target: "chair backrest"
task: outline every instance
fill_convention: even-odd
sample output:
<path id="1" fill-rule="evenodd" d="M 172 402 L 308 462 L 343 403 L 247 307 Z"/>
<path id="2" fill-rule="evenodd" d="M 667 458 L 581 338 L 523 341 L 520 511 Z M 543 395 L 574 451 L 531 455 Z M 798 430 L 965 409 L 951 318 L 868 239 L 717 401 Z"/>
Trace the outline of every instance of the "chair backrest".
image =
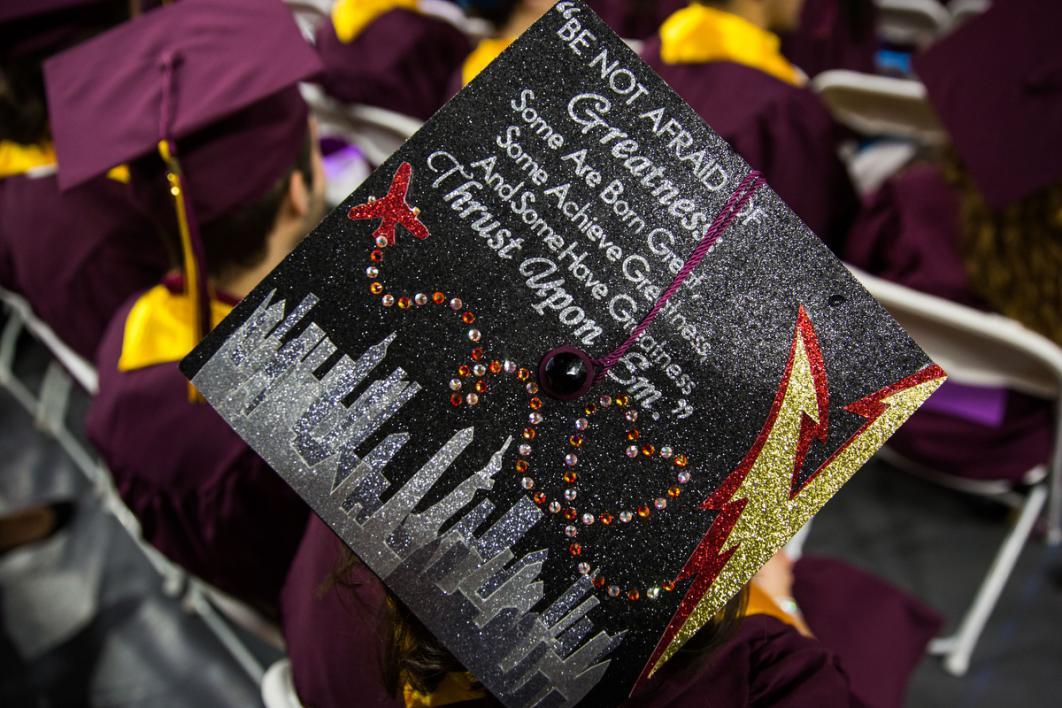
<path id="1" fill-rule="evenodd" d="M 26 300 L 19 295 L 0 288 L 0 300 L 19 316 L 28 330 L 47 347 L 52 354 L 73 377 L 84 390 L 93 395 L 98 391 L 98 377 L 95 367 L 75 352 L 45 323 L 38 318 Z"/>
<path id="2" fill-rule="evenodd" d="M 284 658 L 271 665 L 266 671 L 261 684 L 262 697 L 266 708 L 304 708 L 295 690 L 290 660 Z"/>
<path id="3" fill-rule="evenodd" d="M 300 30 L 307 41 L 313 43 L 318 25 L 328 20 L 333 0 L 283 0 L 291 11 Z"/>
<path id="4" fill-rule="evenodd" d="M 874 297 L 891 313 L 910 335 L 956 382 L 984 386 L 1000 386 L 1055 400 L 1062 398 L 1062 349 L 1050 340 L 1001 315 L 984 312 L 914 290 L 876 277 L 850 267 L 853 273 Z"/>
<path id="5" fill-rule="evenodd" d="M 337 101 L 326 95 L 319 87 L 303 83 L 299 89 L 319 122 L 319 135 L 338 135 L 358 146 L 369 162 L 376 166 L 381 164 L 423 125 L 420 120 L 378 107 L 366 105 L 348 105 Z"/>
<path id="6" fill-rule="evenodd" d="M 948 7 L 948 9 L 952 17 L 951 28 L 953 30 L 971 18 L 982 13 L 988 9 L 991 4 L 991 0 L 952 0 Z"/>
<path id="7" fill-rule="evenodd" d="M 922 48 L 930 44 L 949 30 L 952 22 L 952 15 L 936 0 L 876 0 L 878 11 L 878 34 L 887 42 L 901 46 Z"/>
<path id="8" fill-rule="evenodd" d="M 928 101 L 924 85 L 917 80 L 886 77 L 845 70 L 831 70 L 819 74 L 811 81 L 811 86 L 822 99 L 837 121 L 864 135 L 873 136 L 895 136 L 913 139 L 928 145 L 939 145 L 946 141 L 946 135 Z"/>

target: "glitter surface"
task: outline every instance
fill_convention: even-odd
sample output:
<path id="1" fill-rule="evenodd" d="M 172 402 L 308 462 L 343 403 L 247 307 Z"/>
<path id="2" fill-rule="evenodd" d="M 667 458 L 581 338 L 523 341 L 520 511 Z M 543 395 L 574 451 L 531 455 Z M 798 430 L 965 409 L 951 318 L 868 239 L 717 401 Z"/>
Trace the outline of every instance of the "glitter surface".
<path id="1" fill-rule="evenodd" d="M 555 401 L 527 389 L 544 353 L 566 344 L 600 357 L 622 342 L 672 278 L 749 167 L 584 6 L 577 2 L 559 4 L 435 116 L 332 214 L 181 365 L 201 393 L 493 693 L 507 706 L 616 704 L 696 631 L 856 471 L 939 383 L 943 375 L 768 187 L 759 191 L 631 350 L 581 400 Z"/>

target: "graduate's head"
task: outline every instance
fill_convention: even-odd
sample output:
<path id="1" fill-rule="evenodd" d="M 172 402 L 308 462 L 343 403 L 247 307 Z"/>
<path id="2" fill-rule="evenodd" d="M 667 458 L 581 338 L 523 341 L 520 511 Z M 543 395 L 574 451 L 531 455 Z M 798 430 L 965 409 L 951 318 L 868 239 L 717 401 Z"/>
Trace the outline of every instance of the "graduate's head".
<path id="1" fill-rule="evenodd" d="M 239 297 L 284 259 L 323 217 L 325 178 L 313 120 L 308 118 L 302 101 L 293 88 L 287 95 L 274 96 L 178 142 L 182 166 L 187 177 L 187 189 L 200 224 L 207 273 L 219 288 Z M 179 227 L 166 186 L 165 165 L 153 154 L 134 163 L 134 190 L 138 204 L 151 210 L 176 264 L 180 265 L 181 245 Z M 268 154 L 287 155 L 274 161 L 262 158 Z"/>
<path id="2" fill-rule="evenodd" d="M 386 609 L 382 634 L 385 639 L 382 666 L 385 687 L 391 694 L 401 698 L 407 687 L 421 694 L 434 694 L 448 674 L 463 673 L 467 670 L 449 651 L 390 590 L 386 590 Z M 694 672 L 708 661 L 714 652 L 731 637 L 745 611 L 748 600 L 747 586 L 739 592 L 689 640 L 668 663 L 669 670 L 680 673 Z M 351 564 L 361 563 L 350 553 L 345 567 L 348 571 Z"/>
<path id="3" fill-rule="evenodd" d="M 132 163 L 134 200 L 159 222 L 186 267 L 214 276 L 220 286 L 248 290 L 248 274 L 264 274 L 295 246 L 323 214 L 323 173 L 307 108 L 295 83 L 320 72 L 319 60 L 303 38 L 284 4 L 254 0 L 217 0 L 209 3 L 178 3 L 156 9 L 47 62 L 45 69 L 62 190 L 81 183 L 121 163 Z"/>
<path id="4" fill-rule="evenodd" d="M 1062 268 L 1062 134 L 1058 129 L 1062 108 L 1062 68 L 1057 47 L 1057 28 L 1062 21 L 1062 4 L 1025 0 L 1011 0 L 994 5 L 915 59 L 915 70 L 926 86 L 929 98 L 950 138 L 953 154 L 951 175 L 962 195 L 963 250 L 972 288 L 999 311 L 1062 343 L 1062 289 L 1058 275 Z"/>
<path id="5" fill-rule="evenodd" d="M 801 14 L 805 0 L 702 0 L 703 4 L 708 4 L 738 15 L 752 22 L 757 25 L 775 32 L 786 32 L 796 29 L 799 25 Z"/>
<path id="6" fill-rule="evenodd" d="M 101 32 L 127 19 L 129 14 L 128 0 L 6 0 L 0 7 L 0 139 L 25 144 L 45 142 L 49 138 L 48 119 L 42 70 L 44 60 Z"/>
<path id="7" fill-rule="evenodd" d="M 498 32 L 503 35 L 514 36 L 519 34 L 551 8 L 554 3 L 552 0 L 465 0 L 461 4 L 469 14 L 487 20 L 496 27 Z"/>

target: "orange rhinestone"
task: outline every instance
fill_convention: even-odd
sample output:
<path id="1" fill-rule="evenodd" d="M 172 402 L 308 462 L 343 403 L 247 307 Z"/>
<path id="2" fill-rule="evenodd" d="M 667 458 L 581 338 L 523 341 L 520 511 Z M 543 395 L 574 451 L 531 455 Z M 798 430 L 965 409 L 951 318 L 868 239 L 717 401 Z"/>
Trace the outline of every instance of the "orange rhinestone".
<path id="1" fill-rule="evenodd" d="M 384 255 L 383 251 L 380 249 L 374 249 L 370 254 L 370 260 L 373 262 L 378 263 L 383 261 Z"/>
<path id="2" fill-rule="evenodd" d="M 651 444 L 647 443 L 642 446 L 641 451 L 644 456 L 651 457 L 656 452 L 655 447 Z"/>
<path id="3" fill-rule="evenodd" d="M 577 518 L 578 513 L 575 508 L 570 507 L 564 510 L 563 514 L 566 520 L 573 520 Z"/>
<path id="4" fill-rule="evenodd" d="M 485 355 L 485 351 L 483 347 L 476 347 L 472 349 L 471 354 L 472 359 L 476 361 L 480 361 Z"/>
<path id="5" fill-rule="evenodd" d="M 577 556 L 581 555 L 582 549 L 581 544 L 577 543 L 572 543 L 569 547 L 569 553 L 573 556 Z"/>
<path id="6" fill-rule="evenodd" d="M 497 360 L 492 360 L 489 366 L 490 373 L 494 374 L 498 374 L 502 372 L 503 366 L 501 362 Z"/>
<path id="7" fill-rule="evenodd" d="M 612 514 L 608 512 L 604 512 L 599 515 L 599 520 L 602 524 L 607 526 L 612 524 L 614 518 Z"/>
<path id="8" fill-rule="evenodd" d="M 675 587 L 675 583 L 669 580 L 661 583 L 661 587 L 666 591 L 669 592 L 673 591 Z"/>
<path id="9" fill-rule="evenodd" d="M 529 463 L 525 460 L 521 459 L 516 461 L 515 468 L 518 473 L 522 473 L 526 472 L 529 467 Z"/>
<path id="10" fill-rule="evenodd" d="M 543 492 L 540 491 L 535 493 L 532 498 L 534 502 L 539 505 L 545 504 L 547 500 L 547 495 Z"/>
<path id="11" fill-rule="evenodd" d="M 688 460 L 687 456 L 683 454 L 675 455 L 674 464 L 678 467 L 683 468 L 688 465 Z"/>
<path id="12" fill-rule="evenodd" d="M 599 575 L 594 579 L 593 583 L 595 587 L 599 589 L 604 587 L 606 582 L 604 576 Z"/>
<path id="13" fill-rule="evenodd" d="M 613 400 L 616 405 L 620 407 L 626 407 L 629 403 L 629 397 L 625 394 L 621 394 L 616 396 L 615 396 Z"/>
<path id="14" fill-rule="evenodd" d="M 635 589 L 630 589 L 627 594 L 627 599 L 632 602 L 636 601 L 640 599 L 640 594 L 639 590 Z"/>
<path id="15" fill-rule="evenodd" d="M 639 439 L 640 435 L 640 431 L 637 429 L 632 429 L 627 432 L 627 437 L 628 441 L 635 441 Z"/>
<path id="16" fill-rule="evenodd" d="M 672 485 L 668 490 L 668 496 L 674 498 L 680 495 L 682 490 L 680 486 L 676 485 Z"/>
<path id="17" fill-rule="evenodd" d="M 523 438 L 530 441 L 534 440 L 537 434 L 536 428 L 530 427 L 525 427 L 522 433 Z"/>
<path id="18" fill-rule="evenodd" d="M 577 475 L 575 471 L 571 470 L 568 470 L 563 473 L 562 477 L 563 481 L 569 484 L 575 483 L 577 480 Z"/>
<path id="19" fill-rule="evenodd" d="M 536 411 L 541 409 L 543 404 L 541 399 L 537 397 L 532 397 L 529 402 L 529 405 L 532 410 Z"/>
<path id="20" fill-rule="evenodd" d="M 457 407 L 461 405 L 463 398 L 460 394 L 455 393 L 451 395 L 450 400 L 452 406 Z"/>
<path id="21" fill-rule="evenodd" d="M 432 296 L 432 301 L 436 304 L 442 304 L 446 302 L 446 294 L 440 291 L 435 291 Z"/>
<path id="22" fill-rule="evenodd" d="M 585 415 L 592 415 L 596 412 L 597 408 L 596 404 L 592 403 L 588 403 L 584 408 Z"/>
<path id="23" fill-rule="evenodd" d="M 382 293 L 384 289 L 383 285 L 379 282 L 372 282 L 369 287 L 371 294 L 378 295 Z"/>
<path id="24" fill-rule="evenodd" d="M 581 446 L 584 440 L 582 436 L 577 434 L 574 434 L 569 437 L 569 442 L 571 446 L 577 448 Z"/>
<path id="25" fill-rule="evenodd" d="M 648 517 L 650 514 L 650 507 L 643 504 L 637 508 L 637 513 L 639 517 L 644 518 Z"/>
<path id="26" fill-rule="evenodd" d="M 476 318 L 475 314 L 470 311 L 467 311 L 462 314 L 461 319 L 464 324 L 471 324 L 475 322 Z"/>
<path id="27" fill-rule="evenodd" d="M 471 374 L 471 368 L 467 365 L 462 364 L 458 367 L 457 371 L 460 377 L 469 377 Z"/>
<path id="28" fill-rule="evenodd" d="M 477 393 L 481 394 L 485 393 L 488 389 L 488 385 L 486 381 L 481 379 L 476 382 L 474 388 Z"/>
<path id="29" fill-rule="evenodd" d="M 517 378 L 521 381 L 526 381 L 530 378 L 531 374 L 529 370 L 525 368 L 520 368 L 517 373 Z"/>
<path id="30" fill-rule="evenodd" d="M 397 304 L 400 309 L 408 309 L 412 303 L 410 298 L 406 296 L 403 296 L 398 299 Z"/>

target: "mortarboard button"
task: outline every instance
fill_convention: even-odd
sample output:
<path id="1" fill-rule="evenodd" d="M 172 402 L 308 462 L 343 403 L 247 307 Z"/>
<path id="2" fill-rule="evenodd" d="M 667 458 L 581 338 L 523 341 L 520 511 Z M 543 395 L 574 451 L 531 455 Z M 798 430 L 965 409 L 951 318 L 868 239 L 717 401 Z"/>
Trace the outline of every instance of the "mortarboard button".
<path id="1" fill-rule="evenodd" d="M 573 400 L 580 397 L 589 391 L 594 379 L 593 375 L 594 367 L 590 356 L 576 347 L 565 345 L 551 350 L 541 359 L 538 370 L 538 377 L 541 389 L 547 395 L 558 400 Z"/>

